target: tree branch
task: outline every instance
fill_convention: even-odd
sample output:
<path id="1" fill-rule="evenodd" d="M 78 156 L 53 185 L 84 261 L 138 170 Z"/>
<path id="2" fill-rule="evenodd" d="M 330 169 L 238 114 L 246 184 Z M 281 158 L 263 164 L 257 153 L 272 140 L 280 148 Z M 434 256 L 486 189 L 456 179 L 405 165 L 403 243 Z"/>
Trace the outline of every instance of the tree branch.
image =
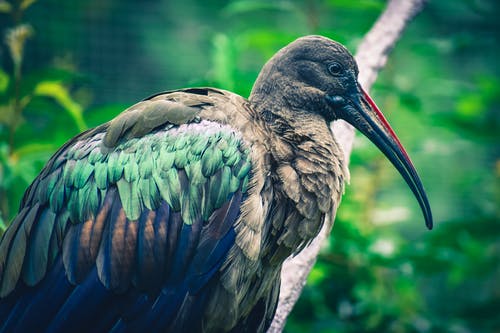
<path id="1" fill-rule="evenodd" d="M 369 32 L 365 36 L 358 48 L 356 58 L 360 72 L 358 80 L 365 90 L 369 90 L 375 81 L 379 71 L 385 66 L 390 52 L 402 34 L 409 21 L 423 8 L 426 0 L 390 0 L 386 8 Z M 278 308 L 268 333 L 277 333 L 283 330 L 288 316 L 299 297 L 305 284 L 310 271 L 315 263 L 322 244 L 329 235 L 335 216 L 326 218 L 331 223 L 326 223 L 321 231 L 311 244 L 296 256 L 285 261 L 281 275 L 281 288 Z M 354 130 L 352 126 L 343 121 L 336 121 L 331 126 L 332 131 L 344 152 L 348 163 L 354 139 Z"/>

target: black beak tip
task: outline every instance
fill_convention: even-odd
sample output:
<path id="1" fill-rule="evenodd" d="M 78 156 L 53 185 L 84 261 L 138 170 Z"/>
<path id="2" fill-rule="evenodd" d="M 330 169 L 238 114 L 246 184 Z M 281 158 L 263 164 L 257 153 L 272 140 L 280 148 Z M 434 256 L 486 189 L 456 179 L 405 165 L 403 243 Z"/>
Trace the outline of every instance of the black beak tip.
<path id="1" fill-rule="evenodd" d="M 429 211 L 425 218 L 426 228 L 427 226 L 428 230 L 432 230 L 434 225 L 433 220 L 433 218 L 431 212 Z"/>
<path id="2" fill-rule="evenodd" d="M 417 197 L 419 203 L 423 213 L 425 221 L 425 224 L 428 229 L 428 230 L 432 230 L 434 225 L 432 212 L 426 192 L 422 184 L 418 178 L 418 176 L 416 176 L 417 179 L 416 185 L 418 186 L 412 188 L 413 191 Z"/>

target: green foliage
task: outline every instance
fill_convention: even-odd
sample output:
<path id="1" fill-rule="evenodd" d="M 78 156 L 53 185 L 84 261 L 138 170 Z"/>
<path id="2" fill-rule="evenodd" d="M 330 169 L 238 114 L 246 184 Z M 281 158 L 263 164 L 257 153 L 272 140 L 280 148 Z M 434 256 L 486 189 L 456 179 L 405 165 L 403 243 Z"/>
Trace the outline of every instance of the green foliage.
<path id="1" fill-rule="evenodd" d="M 0 233 L 5 227 L 4 220 L 9 220 L 15 213 L 24 190 L 29 185 L 53 152 L 64 141 L 55 139 L 48 131 L 54 124 L 45 122 L 44 130 L 40 131 L 42 123 L 38 117 L 56 117 L 63 121 L 64 125 L 58 134 L 65 139 L 87 128 L 83 117 L 81 105 L 72 98 L 69 89 L 69 83 L 77 75 L 60 70 L 48 69 L 24 73 L 22 69 L 25 59 L 25 48 L 34 34 L 34 29 L 28 24 L 19 22 L 24 13 L 35 1 L 25 0 L 12 4 L 5 2 L 0 2 L 0 15 L 10 16 L 14 23 L 13 27 L 6 28 L 3 32 L 5 43 L 5 50 L 12 64 L 12 68 L 0 69 Z M 63 117 L 53 112 L 58 109 L 70 116 L 70 123 Z"/>
<path id="2" fill-rule="evenodd" d="M 67 88 L 59 82 L 47 81 L 42 81 L 37 84 L 33 92 L 34 96 L 42 96 L 46 97 L 53 98 L 55 102 L 59 104 L 64 110 L 66 110 L 76 124 L 79 131 L 84 131 L 87 127 L 83 118 L 82 112 L 82 108 L 77 102 L 73 100 Z"/>
<path id="3" fill-rule="evenodd" d="M 425 184 L 436 220 L 435 230 L 427 232 L 418 206 L 401 177 L 366 139 L 358 137 L 351 160 L 351 181 L 338 213 L 332 236 L 319 258 L 301 298 L 287 324 L 286 332 L 495 332 L 499 328 L 500 198 L 500 69 L 497 58 L 500 51 L 500 7 L 497 1 L 443 1 L 430 1 L 409 28 L 390 56 L 373 89 L 372 94 L 409 152 Z M 4 33 L 29 22 L 36 33 L 24 43 L 17 75 L 7 44 L 3 45 L 0 89 L 0 228 L 7 223 L 15 212 L 23 192 L 55 148 L 87 126 L 95 126 L 110 119 L 131 104 L 157 91 L 200 85 L 213 85 L 247 96 L 262 64 L 281 47 L 299 36 L 312 33 L 322 34 L 340 41 L 353 51 L 385 6 L 385 1 L 309 0 L 300 1 L 190 0 L 175 2 L 165 0 L 144 4 L 131 1 L 110 0 L 96 8 L 96 2 L 46 0 L 9 2 L 0 0 L 0 23 Z"/>

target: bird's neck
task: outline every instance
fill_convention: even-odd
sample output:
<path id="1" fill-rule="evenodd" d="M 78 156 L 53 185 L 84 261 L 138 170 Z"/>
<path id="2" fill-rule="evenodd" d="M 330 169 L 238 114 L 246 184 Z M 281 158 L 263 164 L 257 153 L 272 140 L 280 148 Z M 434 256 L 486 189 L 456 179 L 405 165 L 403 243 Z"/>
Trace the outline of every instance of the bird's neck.
<path id="1" fill-rule="evenodd" d="M 269 247 L 270 261 L 278 262 L 295 252 L 318 234 L 325 220 L 325 216 L 329 215 L 336 209 L 343 191 L 344 181 L 347 177 L 343 153 L 336 142 L 326 121 L 319 115 L 299 109 L 294 109 L 280 101 L 281 96 L 266 97 L 274 102 L 267 102 L 265 95 L 252 94 L 250 101 L 252 107 L 265 123 L 268 132 L 267 150 L 270 155 L 271 165 L 268 171 L 272 182 L 274 197 L 269 213 L 270 227 L 267 243 Z"/>
<path id="2" fill-rule="evenodd" d="M 295 99 L 287 95 L 287 91 L 276 91 L 273 87 L 257 86 L 252 91 L 249 100 L 252 108 L 257 116 L 265 125 L 269 138 L 276 144 L 269 147 L 277 162 L 288 162 L 295 156 L 306 155 L 315 156 L 322 160 L 328 161 L 335 157 L 343 161 L 343 156 L 339 156 L 340 149 L 334 138 L 327 122 L 320 114 L 306 110 L 300 105 L 294 105 L 289 102 Z M 294 151 L 280 153 L 273 152 L 277 147 L 282 145 L 287 146 Z M 310 147 L 310 149 L 305 149 L 305 146 Z"/>

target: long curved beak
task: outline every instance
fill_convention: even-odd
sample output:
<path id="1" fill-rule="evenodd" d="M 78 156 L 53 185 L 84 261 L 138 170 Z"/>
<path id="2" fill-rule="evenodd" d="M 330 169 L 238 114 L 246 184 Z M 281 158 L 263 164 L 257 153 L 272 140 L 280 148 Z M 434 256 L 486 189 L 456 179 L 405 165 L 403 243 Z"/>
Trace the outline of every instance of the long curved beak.
<path id="1" fill-rule="evenodd" d="M 416 197 L 422 210 L 427 228 L 432 229 L 433 225 L 433 221 L 431 209 L 423 186 L 410 158 L 393 130 L 375 103 L 367 93 L 358 84 L 358 90 L 355 94 L 351 95 L 344 107 L 339 108 L 338 117 L 343 119 L 348 122 L 360 131 L 374 143 L 386 156 L 400 173 Z"/>

